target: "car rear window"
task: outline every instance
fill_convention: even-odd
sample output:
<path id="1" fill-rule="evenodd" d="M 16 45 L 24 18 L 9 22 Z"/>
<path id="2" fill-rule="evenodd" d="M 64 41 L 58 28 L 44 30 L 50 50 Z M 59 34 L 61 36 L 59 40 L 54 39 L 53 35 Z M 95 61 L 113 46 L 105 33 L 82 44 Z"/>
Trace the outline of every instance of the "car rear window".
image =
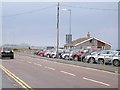
<path id="1" fill-rule="evenodd" d="M 13 49 L 9 48 L 3 48 L 3 51 L 11 51 Z"/>

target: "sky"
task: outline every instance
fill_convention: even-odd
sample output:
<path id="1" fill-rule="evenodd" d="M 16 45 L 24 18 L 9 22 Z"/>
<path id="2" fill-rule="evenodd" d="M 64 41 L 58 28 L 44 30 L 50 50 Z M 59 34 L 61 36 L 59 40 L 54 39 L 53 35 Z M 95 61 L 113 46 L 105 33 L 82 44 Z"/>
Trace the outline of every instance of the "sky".
<path id="1" fill-rule="evenodd" d="M 56 38 L 57 30 L 56 26 L 57 18 L 57 3 L 55 2 L 3 2 L 2 5 L 2 36 L 3 44 L 17 44 L 26 43 L 30 45 L 37 46 L 56 46 Z M 116 2 L 61 2 L 60 5 L 60 46 L 62 46 L 66 43 L 65 35 L 69 33 L 69 13 L 68 11 L 64 11 L 61 9 L 71 9 L 71 29 L 73 37 L 73 40 L 78 39 L 76 38 L 86 37 L 88 31 L 89 33 L 90 31 L 91 36 L 95 37 L 104 41 L 112 44 L 112 49 L 117 49 L 118 45 L 118 11 L 115 9 L 118 9 L 118 3 Z"/>

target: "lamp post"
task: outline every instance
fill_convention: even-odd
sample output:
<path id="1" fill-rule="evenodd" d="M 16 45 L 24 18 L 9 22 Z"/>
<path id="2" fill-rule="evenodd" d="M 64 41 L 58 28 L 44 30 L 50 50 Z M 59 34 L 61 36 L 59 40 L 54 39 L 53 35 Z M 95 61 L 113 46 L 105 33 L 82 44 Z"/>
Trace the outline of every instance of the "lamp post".
<path id="1" fill-rule="evenodd" d="M 66 35 L 66 43 L 68 38 L 68 42 L 67 45 L 68 43 L 69 53 L 69 58 L 70 56 L 71 43 L 72 39 L 71 28 L 71 9 L 62 9 L 62 10 L 70 12 L 69 13 L 69 33 L 70 34 Z M 70 58 L 69 59 L 70 61 Z"/>
<path id="2" fill-rule="evenodd" d="M 61 9 L 64 11 L 68 11 L 70 13 L 69 20 L 69 34 L 71 34 L 71 9 Z"/>
<path id="3" fill-rule="evenodd" d="M 71 9 L 62 9 L 62 10 L 70 12 L 69 13 L 69 32 L 68 37 L 65 38 L 68 38 L 68 42 L 69 46 L 68 46 L 70 49 L 72 39 L 71 28 Z"/>

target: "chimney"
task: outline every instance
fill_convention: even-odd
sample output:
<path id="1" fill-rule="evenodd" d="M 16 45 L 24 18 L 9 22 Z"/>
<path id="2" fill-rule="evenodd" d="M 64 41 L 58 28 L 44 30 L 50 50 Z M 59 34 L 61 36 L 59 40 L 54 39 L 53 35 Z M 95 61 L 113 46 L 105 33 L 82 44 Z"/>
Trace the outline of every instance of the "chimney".
<path id="1" fill-rule="evenodd" d="M 87 36 L 89 39 L 90 37 L 90 33 L 88 31 Z"/>

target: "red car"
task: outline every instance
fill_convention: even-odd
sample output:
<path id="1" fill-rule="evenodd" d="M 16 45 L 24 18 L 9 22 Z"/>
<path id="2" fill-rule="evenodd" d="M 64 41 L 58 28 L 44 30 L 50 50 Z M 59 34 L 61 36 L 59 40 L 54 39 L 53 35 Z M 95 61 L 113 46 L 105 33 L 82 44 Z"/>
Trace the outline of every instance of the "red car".
<path id="1" fill-rule="evenodd" d="M 101 49 L 94 48 L 90 48 L 92 49 L 89 49 L 77 52 L 73 53 L 72 56 L 73 60 L 78 61 L 83 61 L 85 55 L 89 54 L 90 53 Z"/>
<path id="2" fill-rule="evenodd" d="M 44 50 L 41 51 L 37 54 L 40 56 L 44 56 L 44 55 L 46 51 Z"/>
<path id="3" fill-rule="evenodd" d="M 78 51 L 80 52 L 76 52 L 72 54 L 72 56 L 73 60 L 77 61 L 81 61 L 81 57 L 80 59 L 81 56 L 86 54 L 88 52 L 82 51 Z"/>

